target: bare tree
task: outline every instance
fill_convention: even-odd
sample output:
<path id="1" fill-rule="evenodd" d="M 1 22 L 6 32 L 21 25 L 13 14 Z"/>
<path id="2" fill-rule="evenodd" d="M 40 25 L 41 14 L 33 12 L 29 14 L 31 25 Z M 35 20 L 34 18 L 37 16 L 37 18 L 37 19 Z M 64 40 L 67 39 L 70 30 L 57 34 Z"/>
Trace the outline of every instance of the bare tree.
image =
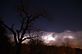
<path id="1" fill-rule="evenodd" d="M 10 27 L 4 23 L 1 24 L 8 29 L 10 31 L 11 31 L 14 37 L 15 44 L 16 48 L 16 54 L 20 54 L 21 50 L 20 52 L 21 48 L 21 45 L 23 41 L 27 39 L 31 39 L 36 37 L 40 35 L 40 34 L 34 31 L 33 28 L 33 23 L 37 18 L 38 20 L 39 16 L 45 16 L 45 12 L 44 9 L 40 11 L 36 11 L 32 13 L 29 13 L 27 9 L 25 7 L 24 0 L 20 0 L 21 4 L 20 2 L 20 5 L 17 6 L 17 11 L 21 17 L 20 23 L 21 25 L 20 24 L 20 29 L 16 29 L 15 30 L 14 25 L 13 23 L 11 27 Z M 25 38 L 24 37 L 27 32 L 29 35 L 29 37 Z M 38 31 L 40 30 L 35 30 Z M 32 28 L 32 29 L 31 30 L 31 28 Z M 36 36 L 36 34 L 37 34 L 37 35 Z"/>

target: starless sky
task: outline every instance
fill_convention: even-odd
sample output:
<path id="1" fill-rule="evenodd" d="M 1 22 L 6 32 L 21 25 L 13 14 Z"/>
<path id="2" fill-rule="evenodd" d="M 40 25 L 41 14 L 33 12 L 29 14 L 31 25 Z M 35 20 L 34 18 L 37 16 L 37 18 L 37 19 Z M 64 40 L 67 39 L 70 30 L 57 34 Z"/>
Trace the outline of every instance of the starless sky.
<path id="1" fill-rule="evenodd" d="M 71 1 L 73 0 L 31 0 L 30 7 L 31 9 L 35 9 L 39 7 L 40 8 L 44 7 L 48 9 L 47 12 L 48 10 L 48 16 L 46 18 L 40 17 L 41 18 L 37 20 L 40 20 L 36 22 L 39 22 L 37 24 L 41 27 L 42 27 L 44 31 L 57 32 L 61 32 L 65 30 L 70 30 L 77 31 L 82 30 L 82 2 L 80 0 L 74 1 L 76 0 Z M 0 3 L 0 16 L 3 16 L 5 19 L 6 24 L 10 25 L 14 23 L 14 25 L 15 23 L 17 27 L 19 23 L 18 22 L 16 14 L 16 1 L 19 1 L 17 0 L 1 0 Z"/>

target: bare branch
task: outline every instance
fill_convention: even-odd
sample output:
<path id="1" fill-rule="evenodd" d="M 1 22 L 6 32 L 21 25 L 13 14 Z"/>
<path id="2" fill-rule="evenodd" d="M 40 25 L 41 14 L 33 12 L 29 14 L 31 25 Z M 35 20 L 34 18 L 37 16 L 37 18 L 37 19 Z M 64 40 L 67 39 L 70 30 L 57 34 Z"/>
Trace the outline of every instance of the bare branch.
<path id="1" fill-rule="evenodd" d="M 24 27 L 21 35 L 21 40 L 24 36 L 24 35 L 26 32 L 29 26 L 27 25 L 29 25 L 29 21 L 27 19 L 27 24 L 26 22 L 25 29 Z"/>
<path id="2" fill-rule="evenodd" d="M 14 30 L 14 24 L 12 24 L 11 27 L 12 30 Z"/>
<path id="3" fill-rule="evenodd" d="M 38 37 L 36 36 L 32 37 L 27 37 L 22 40 L 23 41 L 27 39 L 32 39 Z"/>
<path id="4" fill-rule="evenodd" d="M 10 27 L 3 23 L 1 24 L 13 33 L 15 33 L 15 31 L 11 28 Z"/>
<path id="5" fill-rule="evenodd" d="M 21 22 L 21 26 L 20 27 L 19 32 L 21 32 L 24 26 L 25 18 L 23 18 Z"/>
<path id="6" fill-rule="evenodd" d="M 39 18 L 37 17 L 32 17 L 34 18 L 30 19 L 30 23 L 31 23 L 37 19 Z"/>
<path id="7" fill-rule="evenodd" d="M 19 30 L 16 30 L 17 34 L 18 42 L 20 39 L 20 37 Z"/>
<path id="8" fill-rule="evenodd" d="M 17 44 L 16 34 L 14 30 L 6 25 L 7 24 L 1 23 L 1 25 L 2 25 L 9 30 L 14 34 L 14 39 Z"/>

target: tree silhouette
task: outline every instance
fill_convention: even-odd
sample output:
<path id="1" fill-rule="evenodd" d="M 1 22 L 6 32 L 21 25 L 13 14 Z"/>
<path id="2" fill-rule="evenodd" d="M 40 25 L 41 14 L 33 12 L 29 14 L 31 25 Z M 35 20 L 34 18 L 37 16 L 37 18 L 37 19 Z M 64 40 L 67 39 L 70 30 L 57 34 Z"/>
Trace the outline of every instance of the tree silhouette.
<path id="1" fill-rule="evenodd" d="M 44 52 L 42 50 L 44 49 L 42 48 L 44 44 L 43 43 L 42 41 L 38 39 L 33 39 L 35 40 L 30 40 L 28 44 L 28 45 L 30 48 L 30 54 L 42 54 Z"/>
<path id="2" fill-rule="evenodd" d="M 21 45 L 23 41 L 27 39 L 31 39 L 37 37 L 37 36 L 33 34 L 31 33 L 36 32 L 34 31 L 33 32 L 33 27 L 34 29 L 35 30 L 38 31 L 35 29 L 33 25 L 34 21 L 40 17 L 38 16 L 45 16 L 45 12 L 44 9 L 37 11 L 31 12 L 33 13 L 28 12 L 28 11 L 25 7 L 25 5 L 28 5 L 24 3 L 26 2 L 24 1 L 28 1 L 29 3 L 29 0 L 20 0 L 20 4 L 18 5 L 17 6 L 17 12 L 20 16 L 21 17 L 20 20 L 20 25 L 21 23 L 20 29 L 16 29 L 15 30 L 14 25 L 13 23 L 11 27 L 10 27 L 4 23 L 1 23 L 2 25 L 10 31 L 11 31 L 14 37 L 15 44 L 16 48 L 16 54 L 20 54 L 21 50 Z M 29 35 L 29 37 L 25 38 L 24 37 L 26 33 L 31 34 L 33 35 Z M 37 32 L 37 34 L 38 34 L 38 33 Z"/>
<path id="3" fill-rule="evenodd" d="M 0 54 L 9 54 L 10 48 L 10 44 L 9 39 L 7 35 L 7 32 L 6 28 L 5 28 L 1 25 L 3 22 L 1 18 L 0 19 Z"/>

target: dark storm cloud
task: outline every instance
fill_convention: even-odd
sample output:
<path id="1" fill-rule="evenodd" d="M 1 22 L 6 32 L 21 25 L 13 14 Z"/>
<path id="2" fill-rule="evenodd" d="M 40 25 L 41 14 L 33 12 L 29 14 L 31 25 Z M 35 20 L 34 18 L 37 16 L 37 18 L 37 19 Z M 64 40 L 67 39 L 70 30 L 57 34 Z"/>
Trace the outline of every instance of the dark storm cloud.
<path id="1" fill-rule="evenodd" d="M 79 0 L 75 1 L 75 0 L 74 1 L 68 0 L 31 0 L 30 3 L 30 5 L 29 9 L 33 9 L 33 10 L 38 8 L 41 9 L 39 8 L 44 8 L 44 7 L 48 9 L 48 16 L 44 19 L 40 19 L 39 22 L 40 22 L 39 25 L 44 28 L 45 31 L 52 31 L 61 32 L 65 30 L 74 30 L 72 31 L 78 30 L 82 30 L 82 19 L 81 21 L 82 15 L 82 4 Z M 4 16 L 5 18 L 6 23 L 10 25 L 14 23 L 17 25 L 18 25 L 17 19 L 15 18 L 17 18 L 16 13 L 16 1 L 14 0 L 10 1 L 12 0 L 4 0 L 2 1 L 1 2 L 1 10 L 0 11 L 1 11 L 0 15 Z M 20 0 L 16 0 L 18 1 Z M 26 3 L 28 3 L 27 1 Z"/>

